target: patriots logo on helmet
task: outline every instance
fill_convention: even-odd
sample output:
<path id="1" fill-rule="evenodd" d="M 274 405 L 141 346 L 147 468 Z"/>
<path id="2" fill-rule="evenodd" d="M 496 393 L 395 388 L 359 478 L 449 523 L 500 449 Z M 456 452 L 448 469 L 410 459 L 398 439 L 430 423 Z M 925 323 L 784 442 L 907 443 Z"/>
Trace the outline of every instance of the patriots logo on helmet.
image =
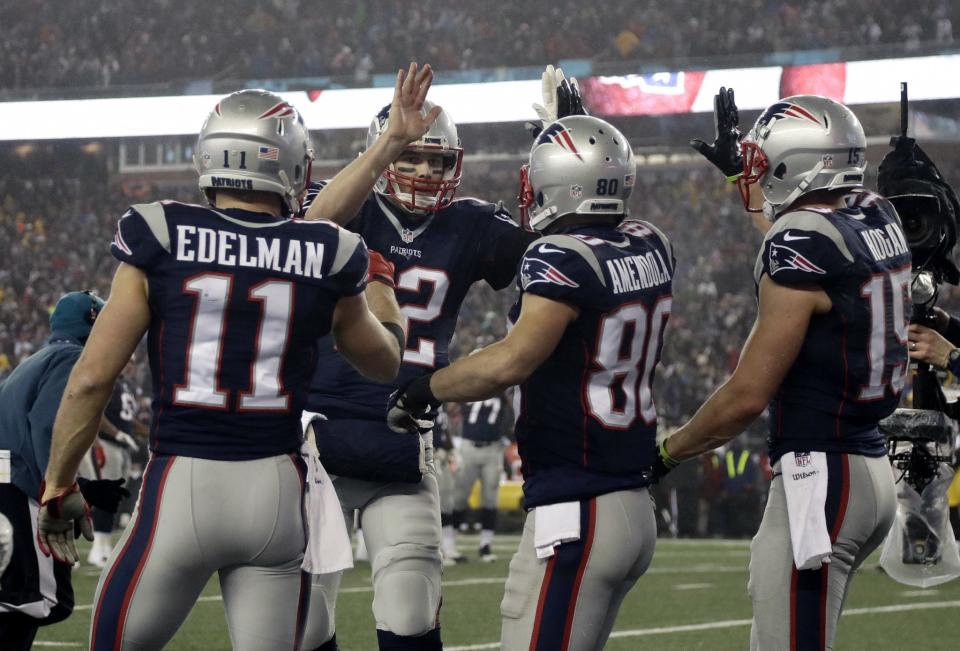
<path id="1" fill-rule="evenodd" d="M 780 270 L 791 269 L 821 275 L 827 272 L 821 268 L 792 248 L 782 245 L 771 243 L 768 254 L 770 273 L 772 276 Z"/>
<path id="2" fill-rule="evenodd" d="M 544 144 L 550 142 L 558 145 L 562 148 L 574 154 L 580 161 L 584 160 L 578 151 L 566 127 L 558 122 L 554 122 L 547 127 L 538 137 L 536 143 L 538 145 Z"/>
<path id="3" fill-rule="evenodd" d="M 575 288 L 580 285 L 568 277 L 555 267 L 549 263 L 540 259 L 534 258 L 526 258 L 521 269 L 521 286 L 525 290 L 531 285 L 539 283 L 548 283 Z"/>
<path id="4" fill-rule="evenodd" d="M 816 117 L 806 109 L 798 105 L 787 102 L 778 102 L 768 107 L 758 120 L 758 125 L 766 125 L 778 119 L 787 118 L 791 118 L 809 121 L 825 128 L 827 126 L 825 123 L 826 118 L 822 121 Z"/>

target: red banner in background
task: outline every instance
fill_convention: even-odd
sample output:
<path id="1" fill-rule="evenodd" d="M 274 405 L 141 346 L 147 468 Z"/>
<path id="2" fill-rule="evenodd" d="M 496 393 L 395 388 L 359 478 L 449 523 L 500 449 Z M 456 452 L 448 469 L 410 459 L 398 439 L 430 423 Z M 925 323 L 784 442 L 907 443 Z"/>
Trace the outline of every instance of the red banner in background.
<path id="1" fill-rule="evenodd" d="M 788 66 L 783 69 L 780 85 L 780 97 L 786 97 L 803 94 L 812 94 L 824 96 L 841 102 L 845 101 L 846 77 L 846 63 L 836 63 L 794 66 Z"/>
<path id="2" fill-rule="evenodd" d="M 610 116 L 625 115 L 657 115 L 689 112 L 700 91 L 705 74 L 702 70 L 692 72 L 668 72 L 645 75 L 632 75 L 612 77 L 589 77 L 581 82 L 585 103 L 593 114 Z"/>

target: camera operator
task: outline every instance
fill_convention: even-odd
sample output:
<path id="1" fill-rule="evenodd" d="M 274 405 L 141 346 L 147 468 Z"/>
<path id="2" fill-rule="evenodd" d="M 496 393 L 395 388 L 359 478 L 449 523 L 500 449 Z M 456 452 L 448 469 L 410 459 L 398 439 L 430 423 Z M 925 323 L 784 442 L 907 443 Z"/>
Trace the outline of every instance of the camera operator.
<path id="1" fill-rule="evenodd" d="M 947 369 L 960 377 L 960 320 L 936 306 L 940 284 L 960 285 L 960 272 L 953 260 L 953 249 L 957 242 L 960 201 L 937 167 L 914 139 L 907 136 L 907 97 L 905 84 L 901 85 L 901 134 L 890 141 L 893 148 L 879 166 L 878 183 L 880 193 L 891 201 L 898 212 L 912 258 L 912 319 L 907 331 L 907 351 L 914 364 L 912 409 L 899 409 L 881 424 L 887 440 L 889 458 L 894 468 L 901 473 L 897 483 L 898 516 L 881 552 L 881 565 L 892 578 L 905 584 L 928 587 L 960 576 L 960 558 L 950 526 L 948 488 L 952 478 L 953 422 L 960 416 L 960 405 L 946 401 L 935 369 Z"/>
<path id="2" fill-rule="evenodd" d="M 916 142 L 906 135 L 906 91 L 903 87 L 901 103 L 901 135 L 892 139 L 893 150 L 886 155 L 879 168 L 878 183 L 880 193 L 891 201 L 898 211 L 912 256 L 914 276 L 912 287 L 914 310 L 908 332 L 908 349 L 911 359 L 943 369 L 950 369 L 956 376 L 960 370 L 960 320 L 935 306 L 940 283 L 960 284 L 960 273 L 952 258 L 953 248 L 957 241 L 960 201 L 935 164 Z"/>

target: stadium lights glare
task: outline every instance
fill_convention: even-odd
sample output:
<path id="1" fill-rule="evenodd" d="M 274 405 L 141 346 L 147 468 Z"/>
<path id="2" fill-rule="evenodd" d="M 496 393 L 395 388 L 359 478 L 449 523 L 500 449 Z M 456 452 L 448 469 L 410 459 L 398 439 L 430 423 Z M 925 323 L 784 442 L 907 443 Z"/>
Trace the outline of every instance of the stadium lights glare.
<path id="1" fill-rule="evenodd" d="M 908 81 L 912 100 L 960 98 L 960 55 L 935 56 L 794 66 L 671 72 L 640 75 L 590 77 L 581 81 L 592 112 L 602 116 L 640 116 L 706 112 L 712 110 L 713 95 L 720 86 L 734 87 L 741 110 L 759 109 L 784 96 L 802 93 L 823 94 L 852 105 L 897 102 L 899 81 Z M 221 95 L 191 95 L 183 96 L 4 102 L 0 103 L 0 140 L 28 141 L 58 139 L 162 136 L 194 134 Z M 431 90 L 431 99 L 446 109 L 459 124 L 523 121 L 532 118 L 531 104 L 540 99 L 540 80 L 526 80 L 484 83 L 436 85 Z M 390 100 L 392 88 L 369 88 L 287 92 L 280 94 L 299 109 L 311 130 L 367 128 L 370 116 Z"/>

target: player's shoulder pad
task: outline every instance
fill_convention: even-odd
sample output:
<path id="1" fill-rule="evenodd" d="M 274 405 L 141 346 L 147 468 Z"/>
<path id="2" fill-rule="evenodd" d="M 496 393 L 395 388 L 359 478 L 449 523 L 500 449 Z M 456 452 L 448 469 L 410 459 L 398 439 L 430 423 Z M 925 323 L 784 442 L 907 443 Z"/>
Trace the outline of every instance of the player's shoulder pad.
<path id="1" fill-rule="evenodd" d="M 163 249 L 170 253 L 170 242 L 171 240 L 165 210 L 165 205 L 161 202 L 150 202 L 152 203 L 136 204 L 131 206 L 130 211 L 134 211 L 140 215 L 154 237 Z"/>
<path id="2" fill-rule="evenodd" d="M 659 241 L 665 250 L 669 255 L 669 263 L 673 272 L 675 257 L 673 246 L 666 234 L 652 223 L 648 221 L 628 218 L 623 221 L 617 228 L 621 232 L 636 237 L 643 238 L 656 237 Z"/>
<path id="3" fill-rule="evenodd" d="M 171 249 L 169 228 L 167 223 L 166 204 L 159 202 L 139 204 L 131 206 L 118 221 L 110 252 L 118 259 L 142 269 L 149 269 L 163 257 L 170 254 Z"/>
<path id="4" fill-rule="evenodd" d="M 902 227 L 901 219 L 895 207 L 891 201 L 885 197 L 877 193 L 865 188 L 858 188 L 848 194 L 846 198 L 849 207 L 859 209 L 865 213 L 872 211 L 876 211 L 884 214 L 893 222 Z"/>
<path id="5" fill-rule="evenodd" d="M 754 270 L 755 281 L 759 282 L 764 272 L 776 280 L 788 283 L 816 283 L 824 279 L 848 264 L 853 263 L 855 259 L 841 232 L 830 219 L 831 211 L 798 210 L 789 212 L 778 218 L 766 234 Z"/>
<path id="6" fill-rule="evenodd" d="M 551 264 L 555 258 L 557 264 L 561 264 L 564 259 L 570 256 L 574 256 L 583 261 L 596 276 L 598 281 L 602 286 L 606 286 L 606 281 L 602 271 L 600 262 L 590 245 L 572 236 L 563 234 L 556 234 L 541 237 L 533 241 L 526 249 L 521 266 L 521 284 L 525 289 L 531 282 L 525 280 L 524 268 L 529 260 L 543 262 L 546 267 L 543 272 L 551 276 L 551 269 L 555 270 L 555 265 Z"/>
<path id="7" fill-rule="evenodd" d="M 330 269 L 330 275 L 334 275 L 342 271 L 347 264 L 358 250 L 366 251 L 366 246 L 361 236 L 346 229 L 339 227 L 331 222 L 325 222 L 335 228 L 338 235 L 338 239 L 335 257 Z"/>

